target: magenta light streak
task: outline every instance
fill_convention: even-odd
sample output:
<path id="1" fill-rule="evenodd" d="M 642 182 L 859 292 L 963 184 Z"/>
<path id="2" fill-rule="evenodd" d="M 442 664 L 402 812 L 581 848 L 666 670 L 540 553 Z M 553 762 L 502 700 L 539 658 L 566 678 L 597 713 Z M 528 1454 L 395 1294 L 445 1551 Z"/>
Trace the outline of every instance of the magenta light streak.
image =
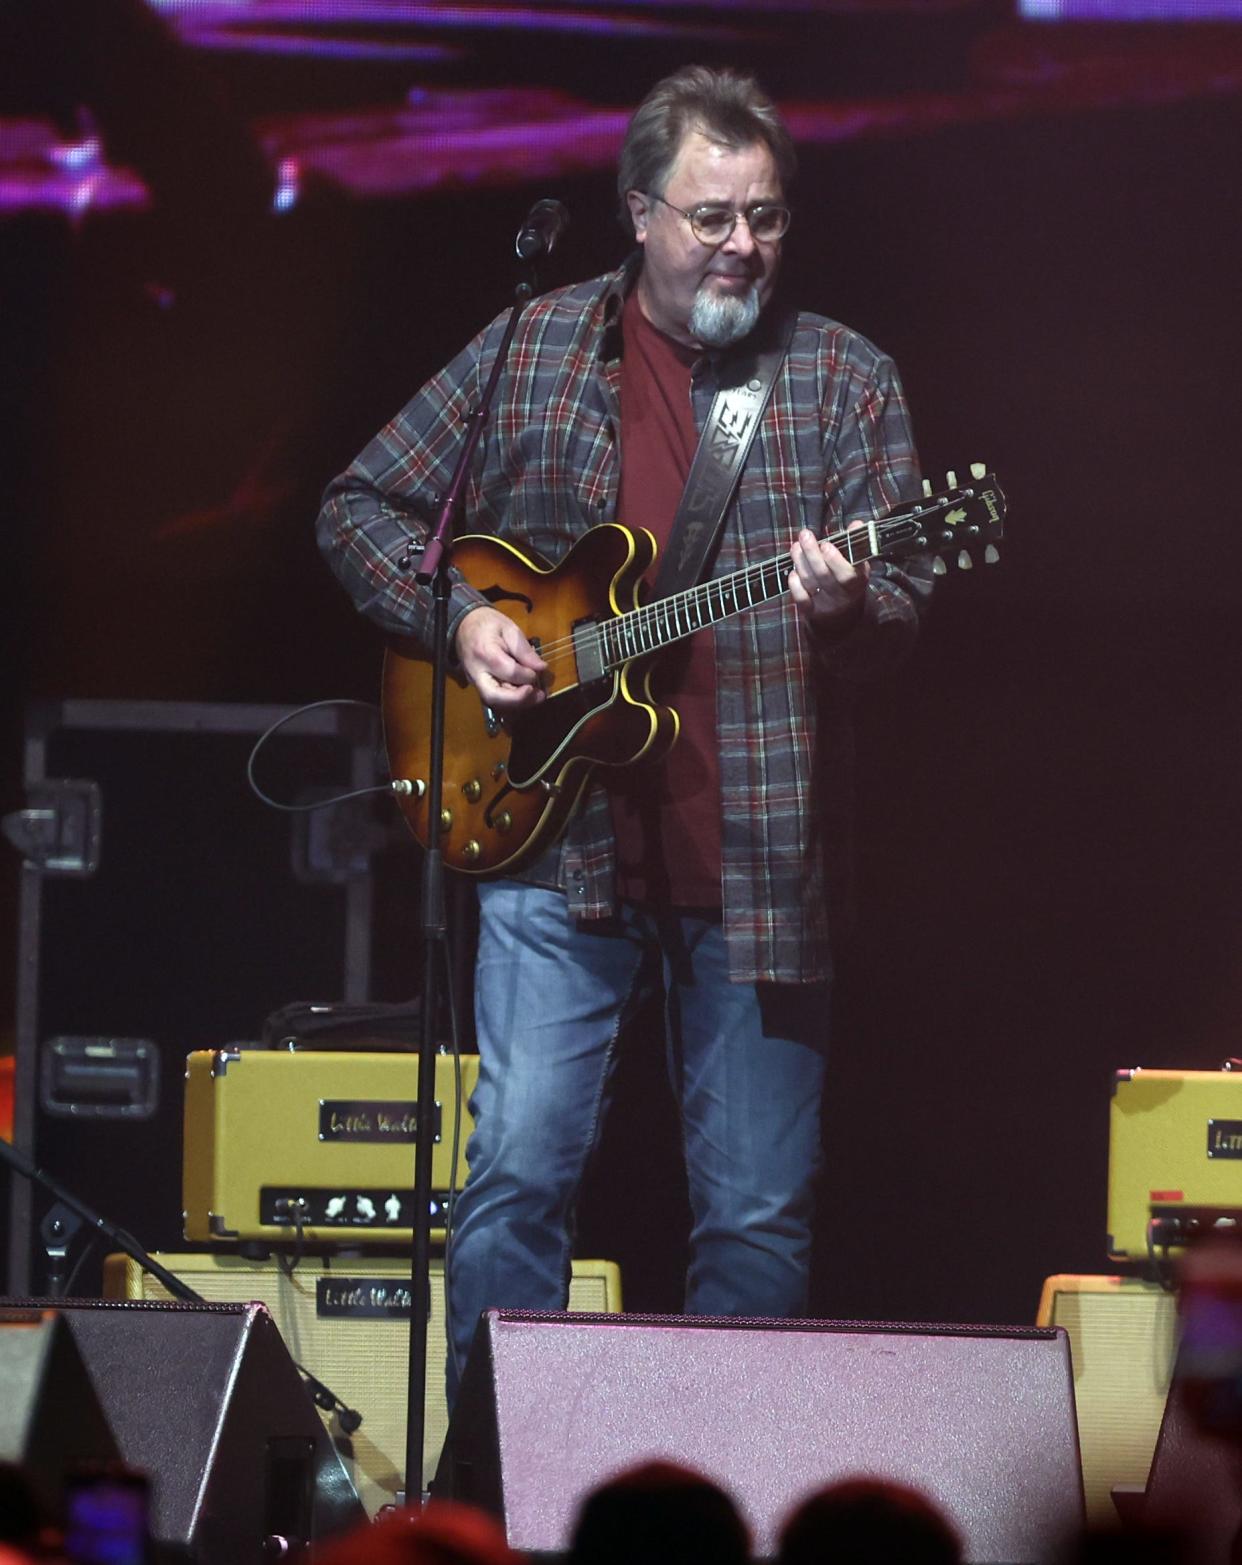
<path id="1" fill-rule="evenodd" d="M 193 32 L 191 40 L 195 47 L 209 50 L 287 56 L 305 56 L 393 62 L 442 63 L 462 58 L 464 51 L 444 45 L 421 45 L 304 37 L 288 34 L 233 31 L 228 28 L 204 28 Z"/>
<path id="2" fill-rule="evenodd" d="M 310 29 L 338 26 L 491 31 L 495 30 L 600 35 L 623 37 L 698 40 L 723 37 L 733 40 L 746 36 L 734 29 L 721 29 L 718 24 L 690 24 L 609 16 L 607 8 L 578 10 L 536 10 L 524 7 L 397 4 L 392 6 L 354 5 L 335 0 L 320 4 L 299 4 L 294 0 L 256 0 L 250 4 L 229 0 L 216 4 L 195 0 L 178 0 L 174 3 L 156 4 L 154 8 L 168 16 L 180 32 L 193 42 L 200 29 L 217 30 L 222 27 L 292 25 Z"/>
<path id="3" fill-rule="evenodd" d="M 73 142 L 62 141 L 49 122 L 30 120 L 0 121 L 0 215 L 28 211 L 60 212 L 76 222 L 93 212 L 116 210 L 144 210 L 150 207 L 150 197 L 142 181 L 132 171 L 107 165 L 99 142 L 92 137 Z"/>
<path id="4" fill-rule="evenodd" d="M 1214 21 L 1242 21 L 1242 0 L 1020 0 L 1020 15 L 1026 19 L 1041 21 L 1201 22 Z"/>

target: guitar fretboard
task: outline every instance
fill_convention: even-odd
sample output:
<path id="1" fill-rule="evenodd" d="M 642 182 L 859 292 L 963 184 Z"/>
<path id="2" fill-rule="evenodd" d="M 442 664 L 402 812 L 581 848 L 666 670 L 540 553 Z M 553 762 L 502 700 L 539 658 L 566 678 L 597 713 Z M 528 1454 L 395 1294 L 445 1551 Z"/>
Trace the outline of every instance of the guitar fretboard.
<path id="1" fill-rule="evenodd" d="M 760 605 L 785 592 L 793 563 L 791 552 L 676 593 L 593 626 L 601 669 L 609 673 L 637 656 L 657 651 L 724 619 Z M 914 513 L 831 535 L 830 541 L 854 564 L 875 559 L 918 534 L 919 526 Z"/>

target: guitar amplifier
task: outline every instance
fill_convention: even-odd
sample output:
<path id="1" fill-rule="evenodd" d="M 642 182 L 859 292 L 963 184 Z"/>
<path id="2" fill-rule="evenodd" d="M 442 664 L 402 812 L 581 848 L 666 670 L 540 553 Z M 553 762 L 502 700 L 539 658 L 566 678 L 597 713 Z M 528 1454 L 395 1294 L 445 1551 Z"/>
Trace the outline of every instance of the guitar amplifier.
<path id="1" fill-rule="evenodd" d="M 183 1227 L 186 1240 L 288 1242 L 298 1237 L 310 1244 L 387 1245 L 411 1243 L 418 1055 L 386 1052 L 270 1051 L 252 1048 L 227 1048 L 192 1052 L 187 1060 L 183 1150 Z M 465 1146 L 474 1125 L 467 1106 L 478 1075 L 478 1055 L 460 1056 L 460 1092 L 457 1061 L 448 1053 L 437 1057 L 431 1202 L 434 1238 L 444 1241 L 443 1214 L 450 1188 L 460 1189 L 466 1175 Z"/>
<path id="2" fill-rule="evenodd" d="M 258 1263 L 230 1255 L 160 1254 L 156 1259 L 211 1303 L 260 1301 L 267 1306 L 293 1358 L 326 1384 L 342 1402 L 362 1415 L 362 1423 L 350 1437 L 340 1433 L 332 1413 L 321 1413 L 366 1510 L 374 1516 L 381 1506 L 392 1504 L 404 1484 L 409 1342 L 410 1260 L 369 1256 L 304 1258 L 294 1268 L 283 1268 L 276 1260 Z M 445 1389 L 446 1352 L 443 1261 L 433 1261 L 430 1270 L 430 1305 L 424 1433 L 424 1488 L 435 1473 L 448 1423 Z M 574 1260 L 568 1309 L 593 1315 L 621 1310 L 621 1278 L 616 1264 L 608 1261 Z M 104 1293 L 112 1299 L 167 1300 L 171 1295 L 130 1257 L 113 1253 L 104 1264 Z"/>
<path id="3" fill-rule="evenodd" d="M 1236 1231 L 1242 1222 L 1242 1072 L 1153 1070 L 1134 1069 L 1117 1072 L 1110 1111 L 1108 1194 L 1108 1251 L 1113 1260 L 1141 1262 L 1216 1228 Z"/>
<path id="4" fill-rule="evenodd" d="M 1177 1345 L 1177 1299 L 1157 1283 L 1113 1275 L 1054 1275 L 1045 1279 L 1037 1319 L 1039 1327 L 1064 1327 L 1069 1339 L 1088 1523 L 1101 1528 L 1116 1524 L 1118 1516 L 1113 1490 L 1141 1490 L 1147 1481 L 1172 1378 Z"/>

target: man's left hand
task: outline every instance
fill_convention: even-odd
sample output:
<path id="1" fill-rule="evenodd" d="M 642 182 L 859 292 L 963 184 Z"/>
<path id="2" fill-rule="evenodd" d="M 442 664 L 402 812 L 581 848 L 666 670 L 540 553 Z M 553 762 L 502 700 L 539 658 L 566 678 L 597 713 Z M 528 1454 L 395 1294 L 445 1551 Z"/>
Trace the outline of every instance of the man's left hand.
<path id="1" fill-rule="evenodd" d="M 808 529 L 802 529 L 792 546 L 794 568 L 789 577 L 790 590 L 799 611 L 808 625 L 818 630 L 844 630 L 861 616 L 870 569 L 867 561 L 854 565 L 827 539 L 820 539 Z M 867 525 L 860 521 L 851 524 L 851 529 Z"/>

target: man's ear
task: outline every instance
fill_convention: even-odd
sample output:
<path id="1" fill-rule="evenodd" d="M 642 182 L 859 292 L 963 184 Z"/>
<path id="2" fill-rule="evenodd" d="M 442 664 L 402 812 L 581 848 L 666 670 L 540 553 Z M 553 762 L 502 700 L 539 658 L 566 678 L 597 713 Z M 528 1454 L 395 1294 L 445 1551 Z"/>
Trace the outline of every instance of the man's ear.
<path id="1" fill-rule="evenodd" d="M 632 190 L 627 193 L 627 201 L 637 240 L 640 244 L 645 242 L 647 226 L 651 204 L 647 196 L 638 191 Z"/>

